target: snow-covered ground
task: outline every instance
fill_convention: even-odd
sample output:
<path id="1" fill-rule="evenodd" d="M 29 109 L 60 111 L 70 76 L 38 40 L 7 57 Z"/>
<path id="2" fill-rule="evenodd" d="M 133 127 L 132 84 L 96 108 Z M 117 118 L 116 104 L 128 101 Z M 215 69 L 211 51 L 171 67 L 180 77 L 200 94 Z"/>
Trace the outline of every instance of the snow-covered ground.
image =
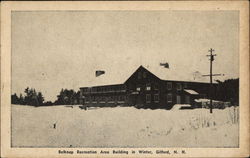
<path id="1" fill-rule="evenodd" d="M 208 109 L 178 110 L 162 110 L 138 109 L 131 107 L 99 108 L 94 108 L 87 110 L 82 110 L 77 106 L 70 107 L 63 106 L 41 107 L 36 107 L 16 105 L 12 105 L 12 145 L 15 147 L 100 147 L 238 147 L 239 143 L 239 139 L 238 108 L 231 107 L 223 110 L 215 109 L 211 115 Z M 56 128 L 53 127 L 56 123 Z"/>

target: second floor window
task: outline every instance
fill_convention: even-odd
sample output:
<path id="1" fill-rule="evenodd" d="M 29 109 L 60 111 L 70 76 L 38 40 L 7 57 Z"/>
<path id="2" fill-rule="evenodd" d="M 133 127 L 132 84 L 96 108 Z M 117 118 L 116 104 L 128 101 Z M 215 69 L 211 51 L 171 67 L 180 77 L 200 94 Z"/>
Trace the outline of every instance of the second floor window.
<path id="1" fill-rule="evenodd" d="M 167 82 L 167 90 L 171 90 L 172 88 L 172 82 Z"/>
<path id="2" fill-rule="evenodd" d="M 177 90 L 181 90 L 182 88 L 182 87 L 181 83 L 177 83 Z"/>
<path id="3" fill-rule="evenodd" d="M 142 89 L 139 87 L 137 87 L 136 90 L 139 91 Z"/>
<path id="4" fill-rule="evenodd" d="M 188 87 L 187 83 L 184 83 L 183 88 L 188 88 Z"/>
<path id="5" fill-rule="evenodd" d="M 157 90 L 159 89 L 158 84 L 156 82 L 154 85 L 154 89 Z"/>
<path id="6" fill-rule="evenodd" d="M 147 85 L 146 83 L 146 89 L 147 91 L 151 90 L 151 86 L 149 82 Z"/>

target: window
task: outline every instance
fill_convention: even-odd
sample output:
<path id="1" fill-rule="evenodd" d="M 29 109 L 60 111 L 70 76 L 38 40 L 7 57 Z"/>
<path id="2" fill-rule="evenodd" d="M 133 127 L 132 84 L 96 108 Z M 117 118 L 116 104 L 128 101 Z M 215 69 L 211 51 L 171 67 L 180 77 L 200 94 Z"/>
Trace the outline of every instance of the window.
<path id="1" fill-rule="evenodd" d="M 157 83 L 155 83 L 154 88 L 156 90 L 160 89 L 159 88 Z"/>
<path id="2" fill-rule="evenodd" d="M 147 83 L 146 85 L 146 89 L 147 91 L 151 90 L 151 86 L 150 83 Z"/>
<path id="3" fill-rule="evenodd" d="M 129 86 L 129 90 L 134 90 L 134 87 L 131 83 Z"/>
<path id="4" fill-rule="evenodd" d="M 110 98 L 110 101 L 114 101 L 114 97 L 112 95 Z"/>
<path id="5" fill-rule="evenodd" d="M 185 82 L 183 88 L 188 88 L 187 82 L 186 84 Z"/>
<path id="6" fill-rule="evenodd" d="M 103 87 L 103 92 L 106 92 L 107 91 L 107 87 Z"/>
<path id="7" fill-rule="evenodd" d="M 103 101 L 101 102 L 105 101 L 105 98 L 104 97 L 100 97 L 100 101 Z"/>
<path id="8" fill-rule="evenodd" d="M 155 94 L 154 97 L 154 102 L 159 102 L 159 94 Z"/>
<path id="9" fill-rule="evenodd" d="M 86 97 L 86 101 L 88 102 L 90 100 L 89 97 Z"/>
<path id="10" fill-rule="evenodd" d="M 110 92 L 111 90 L 110 86 L 109 88 L 108 86 L 106 89 L 107 92 Z"/>
<path id="11" fill-rule="evenodd" d="M 181 83 L 177 83 L 177 90 L 181 90 L 182 88 L 182 87 Z"/>
<path id="12" fill-rule="evenodd" d="M 167 89 L 170 90 L 172 89 L 172 82 L 167 82 Z"/>
<path id="13" fill-rule="evenodd" d="M 141 89 L 141 87 L 139 86 L 137 86 L 136 91 L 140 91 Z"/>
<path id="14" fill-rule="evenodd" d="M 172 102 L 172 94 L 170 93 L 168 94 L 167 95 L 167 102 Z"/>
<path id="15" fill-rule="evenodd" d="M 126 86 L 124 85 L 121 86 L 121 91 L 126 91 Z"/>
<path id="16" fill-rule="evenodd" d="M 98 103 L 100 99 L 97 95 L 96 100 Z"/>
<path id="17" fill-rule="evenodd" d="M 142 73 L 140 72 L 138 72 L 138 79 L 141 79 L 142 77 Z"/>
<path id="18" fill-rule="evenodd" d="M 121 96 L 121 100 L 124 101 L 125 101 L 125 96 Z"/>
<path id="19" fill-rule="evenodd" d="M 147 72 L 143 72 L 143 78 L 146 78 L 147 76 Z"/>
<path id="20" fill-rule="evenodd" d="M 186 104 L 190 104 L 190 97 L 191 96 L 187 95 L 185 97 L 185 102 Z"/>
<path id="21" fill-rule="evenodd" d="M 150 94 L 146 94 L 146 103 L 150 103 L 151 101 L 151 95 Z"/>

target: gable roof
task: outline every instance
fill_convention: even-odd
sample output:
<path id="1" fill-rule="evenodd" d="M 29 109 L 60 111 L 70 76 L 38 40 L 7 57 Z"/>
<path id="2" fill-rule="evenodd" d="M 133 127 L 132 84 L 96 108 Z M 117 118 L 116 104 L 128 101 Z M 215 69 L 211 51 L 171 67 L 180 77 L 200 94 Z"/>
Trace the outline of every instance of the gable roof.
<path id="1" fill-rule="evenodd" d="M 105 71 L 105 74 L 101 75 L 97 77 L 95 75 L 95 70 L 89 77 L 88 75 L 88 79 L 86 82 L 83 86 L 86 87 L 102 86 L 106 85 L 110 85 L 121 84 L 125 83 L 129 78 L 132 75 L 141 67 L 147 70 L 153 74 L 157 77 L 162 80 L 169 81 L 177 81 L 194 82 L 209 83 L 209 77 L 203 77 L 199 76 L 193 77 L 195 76 L 191 73 L 179 73 L 177 72 L 182 72 L 175 68 L 169 69 L 168 69 L 158 65 L 152 66 L 132 65 L 134 66 L 129 66 L 125 69 L 121 69 L 117 71 L 113 71 L 113 67 L 99 69 Z"/>

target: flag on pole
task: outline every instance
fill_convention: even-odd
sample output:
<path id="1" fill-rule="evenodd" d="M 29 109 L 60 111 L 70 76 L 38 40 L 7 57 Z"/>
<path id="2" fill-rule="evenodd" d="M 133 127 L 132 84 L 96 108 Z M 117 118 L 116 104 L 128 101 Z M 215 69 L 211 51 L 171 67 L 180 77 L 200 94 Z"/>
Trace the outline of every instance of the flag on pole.
<path id="1" fill-rule="evenodd" d="M 105 74 L 105 71 L 100 70 L 96 70 L 95 76 L 97 77 L 101 75 Z"/>
<path id="2" fill-rule="evenodd" d="M 169 65 L 166 61 L 166 63 L 160 63 L 160 66 L 164 66 L 164 68 L 168 68 L 169 70 Z"/>

